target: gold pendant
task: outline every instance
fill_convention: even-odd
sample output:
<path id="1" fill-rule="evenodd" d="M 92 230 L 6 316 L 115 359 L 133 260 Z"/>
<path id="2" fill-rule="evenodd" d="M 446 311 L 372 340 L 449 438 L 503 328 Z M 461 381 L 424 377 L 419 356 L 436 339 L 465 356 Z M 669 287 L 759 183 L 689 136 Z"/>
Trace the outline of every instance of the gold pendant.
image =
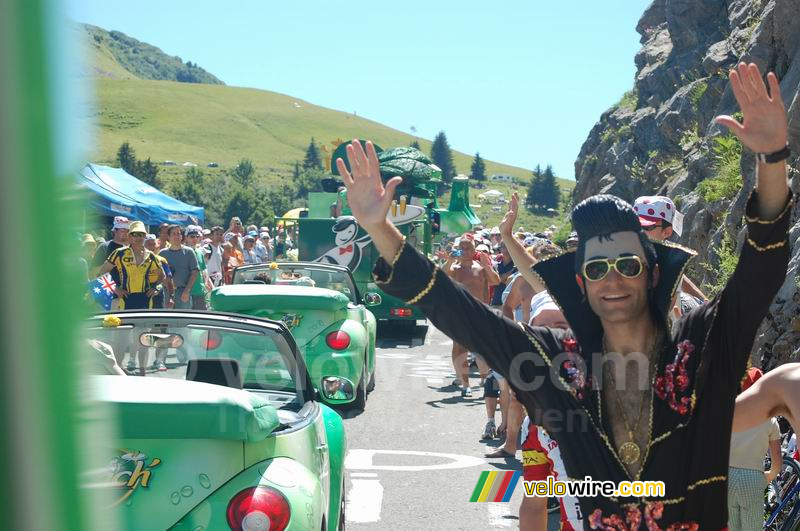
<path id="1" fill-rule="evenodd" d="M 629 465 L 633 464 L 639 461 L 640 455 L 640 448 L 635 442 L 630 441 L 622 444 L 618 449 L 618 453 L 621 460 L 624 464 Z"/>

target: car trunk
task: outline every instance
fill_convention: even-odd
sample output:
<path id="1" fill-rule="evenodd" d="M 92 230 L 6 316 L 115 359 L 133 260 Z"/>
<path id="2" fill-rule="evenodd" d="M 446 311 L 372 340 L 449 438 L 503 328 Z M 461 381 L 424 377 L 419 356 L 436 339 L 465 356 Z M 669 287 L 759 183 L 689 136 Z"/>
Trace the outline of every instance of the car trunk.
<path id="1" fill-rule="evenodd" d="M 118 419 L 118 439 L 113 448 L 108 448 L 106 468 L 97 472 L 91 484 L 111 489 L 112 502 L 126 528 L 133 529 L 168 529 L 216 490 L 244 469 L 244 443 L 265 440 L 280 423 L 275 409 L 265 400 L 248 392 L 216 385 L 171 379 L 122 377 L 97 377 L 93 380 L 96 398 L 112 407 L 114 416 Z"/>
<path id="2" fill-rule="evenodd" d="M 333 324 L 346 318 L 347 307 L 350 302 L 347 296 L 337 291 L 321 288 L 298 286 L 283 286 L 243 284 L 227 286 L 215 289 L 211 296 L 211 307 L 216 310 L 239 313 L 281 321 L 291 330 L 296 342 L 301 349 L 316 336 Z"/>

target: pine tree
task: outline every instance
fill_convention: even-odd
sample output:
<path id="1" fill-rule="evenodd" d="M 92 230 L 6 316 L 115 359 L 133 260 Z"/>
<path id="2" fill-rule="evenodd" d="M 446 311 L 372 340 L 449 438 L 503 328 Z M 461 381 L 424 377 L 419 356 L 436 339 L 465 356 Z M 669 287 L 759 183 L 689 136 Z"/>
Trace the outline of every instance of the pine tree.
<path id="1" fill-rule="evenodd" d="M 471 167 L 470 176 L 473 179 L 477 181 L 486 181 L 486 169 L 485 164 L 483 160 L 480 156 L 479 152 L 477 152 L 474 159 Z"/>
<path id="2" fill-rule="evenodd" d="M 223 219 L 229 219 L 237 215 L 245 225 L 249 223 L 253 214 L 256 210 L 258 205 L 258 199 L 253 191 L 250 189 L 243 188 L 236 191 L 231 197 L 223 215 Z"/>
<path id="3" fill-rule="evenodd" d="M 442 178 L 443 182 L 447 183 L 451 182 L 453 178 L 456 174 L 456 170 L 451 150 L 444 131 L 440 131 L 435 138 L 431 148 L 431 158 L 436 165 L 442 170 Z"/>
<path id="4" fill-rule="evenodd" d="M 161 183 L 158 177 L 159 168 L 149 158 L 144 161 L 137 161 L 133 173 L 135 176 L 144 182 L 156 188 L 161 188 Z"/>
<path id="5" fill-rule="evenodd" d="M 534 211 L 537 207 L 538 190 L 540 189 L 540 184 L 542 176 L 541 166 L 537 164 L 536 168 L 532 171 L 532 177 L 528 187 L 525 203 L 526 208 L 530 211 Z"/>
<path id="6" fill-rule="evenodd" d="M 203 196 L 204 191 L 203 182 L 204 177 L 203 172 L 195 168 L 190 168 L 183 177 L 173 186 L 172 195 L 178 199 L 192 205 L 202 205 L 206 203 Z"/>
<path id="7" fill-rule="evenodd" d="M 528 210 L 536 212 L 543 212 L 550 208 L 558 208 L 560 197 L 560 189 L 556 181 L 552 168 L 549 164 L 543 172 L 538 164 L 534 171 L 529 185 L 525 203 Z"/>
<path id="8" fill-rule="evenodd" d="M 323 171 L 315 168 L 304 171 L 292 182 L 293 193 L 290 197 L 297 199 L 308 199 L 309 192 L 317 192 L 322 191 L 322 181 L 325 176 Z"/>
<path id="9" fill-rule="evenodd" d="M 544 209 L 557 209 L 559 205 L 560 195 L 560 189 L 556 181 L 552 166 L 548 165 L 547 166 L 542 176 L 541 187 L 542 185 L 541 196 L 538 201 Z"/>
<path id="10" fill-rule="evenodd" d="M 300 163 L 299 161 L 295 161 L 293 168 L 292 174 L 292 178 L 295 182 L 300 178 L 301 174 L 301 168 Z"/>
<path id="11" fill-rule="evenodd" d="M 303 164 L 303 169 L 322 169 L 323 167 L 318 147 L 316 145 L 313 136 L 308 147 Z"/>
<path id="12" fill-rule="evenodd" d="M 247 187 L 251 185 L 254 179 L 255 173 L 255 169 L 252 163 L 249 159 L 241 159 L 232 172 L 232 178 L 242 187 Z"/>
<path id="13" fill-rule="evenodd" d="M 190 167 L 186 172 L 185 176 L 187 180 L 197 183 L 202 183 L 203 179 L 204 179 L 204 175 L 203 171 L 199 169 L 194 167 Z"/>
<path id="14" fill-rule="evenodd" d="M 137 162 L 136 155 L 134 150 L 126 140 L 119 148 L 117 154 L 117 162 L 122 169 L 130 174 L 134 174 Z"/>
<path id="15" fill-rule="evenodd" d="M 409 146 L 418 150 L 421 150 L 421 147 L 418 141 L 415 139 Z"/>

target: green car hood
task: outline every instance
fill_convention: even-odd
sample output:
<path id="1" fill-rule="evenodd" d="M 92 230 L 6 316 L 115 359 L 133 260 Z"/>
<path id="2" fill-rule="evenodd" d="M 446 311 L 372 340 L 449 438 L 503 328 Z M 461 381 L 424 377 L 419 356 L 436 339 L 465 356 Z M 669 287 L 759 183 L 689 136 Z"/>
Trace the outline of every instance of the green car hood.
<path id="1" fill-rule="evenodd" d="M 100 376 L 92 379 L 96 399 L 116 406 L 116 415 L 119 420 L 119 433 L 122 438 L 153 439 L 222 439 L 255 442 L 266 439 L 280 423 L 276 409 L 265 399 L 246 391 L 212 384 L 164 378 L 146 378 L 111 376 Z"/>
<path id="2" fill-rule="evenodd" d="M 286 310 L 318 310 L 333 311 L 347 308 L 349 301 L 348 297 L 341 293 L 330 289 L 302 286 L 260 285 L 256 284 L 236 284 L 217 288 L 212 292 L 210 300 L 214 309 L 222 311 L 238 312 L 262 309 L 275 311 Z"/>

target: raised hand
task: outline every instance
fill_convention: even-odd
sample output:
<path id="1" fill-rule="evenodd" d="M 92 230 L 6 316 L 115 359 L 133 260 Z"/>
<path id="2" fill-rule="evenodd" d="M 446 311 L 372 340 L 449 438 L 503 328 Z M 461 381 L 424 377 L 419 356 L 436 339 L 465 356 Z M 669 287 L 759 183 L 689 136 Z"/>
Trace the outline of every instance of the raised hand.
<path id="1" fill-rule="evenodd" d="M 337 167 L 347 189 L 347 196 L 348 204 L 358 223 L 368 231 L 373 227 L 384 224 L 397 186 L 402 182 L 402 177 L 396 176 L 389 180 L 384 187 L 381 179 L 377 154 L 372 142 L 366 141 L 366 153 L 359 140 L 354 140 L 351 144 L 346 147 L 347 157 L 351 168 L 350 172 L 341 158 L 336 160 Z"/>
<path id="2" fill-rule="evenodd" d="M 514 226 L 518 215 L 519 201 L 518 193 L 514 192 L 508 205 L 508 209 L 501 222 L 499 228 L 501 235 L 505 237 L 512 235 Z"/>
<path id="3" fill-rule="evenodd" d="M 758 67 L 754 64 L 743 63 L 739 64 L 737 69 L 732 69 L 729 74 L 732 90 L 743 115 L 742 123 L 727 115 L 717 116 L 715 122 L 728 128 L 749 149 L 757 153 L 771 153 L 781 150 L 786 146 L 788 135 L 787 117 L 780 91 L 779 83 L 774 73 L 770 72 L 767 76 L 769 87 L 769 94 Z"/>

